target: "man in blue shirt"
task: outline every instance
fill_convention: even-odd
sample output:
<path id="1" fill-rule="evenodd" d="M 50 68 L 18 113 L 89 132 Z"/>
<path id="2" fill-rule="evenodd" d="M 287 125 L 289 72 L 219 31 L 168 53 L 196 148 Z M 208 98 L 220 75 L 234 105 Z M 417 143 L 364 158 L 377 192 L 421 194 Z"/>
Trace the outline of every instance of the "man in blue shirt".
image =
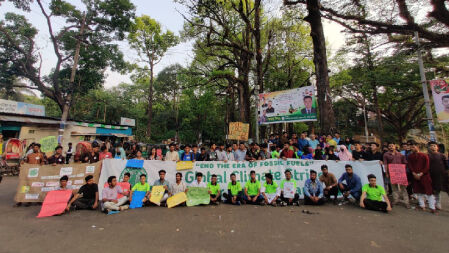
<path id="1" fill-rule="evenodd" d="M 304 151 L 304 149 L 306 146 L 310 146 L 308 140 L 306 138 L 306 134 L 304 133 L 303 132 L 298 140 L 298 147 L 300 151 Z"/>
<path id="2" fill-rule="evenodd" d="M 339 188 L 342 193 L 346 201 L 348 199 L 350 195 L 356 200 L 358 201 L 360 199 L 362 186 L 361 184 L 361 180 L 359 176 L 353 173 L 353 169 L 351 165 L 347 164 L 346 163 L 345 168 L 346 172 L 342 174 L 338 181 Z M 342 182 L 345 181 L 345 184 Z"/>
<path id="3" fill-rule="evenodd" d="M 339 133 L 335 133 L 335 137 L 332 139 L 338 144 L 336 145 L 340 145 L 340 142 L 341 138 Z"/>
<path id="4" fill-rule="evenodd" d="M 316 177 L 317 177 L 317 172 L 311 169 L 310 174 L 310 178 L 306 180 L 305 185 L 303 190 L 304 192 L 304 204 L 307 205 L 320 205 L 324 204 L 323 193 L 323 187 L 321 183 Z"/>

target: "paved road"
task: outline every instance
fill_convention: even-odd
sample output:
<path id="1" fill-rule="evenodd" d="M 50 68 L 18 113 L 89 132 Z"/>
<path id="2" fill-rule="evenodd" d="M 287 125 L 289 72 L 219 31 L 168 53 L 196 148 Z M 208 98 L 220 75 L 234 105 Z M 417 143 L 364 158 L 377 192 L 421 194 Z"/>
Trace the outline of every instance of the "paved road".
<path id="1" fill-rule="evenodd" d="M 321 207 L 291 207 L 231 206 L 227 205 L 200 207 L 181 207 L 170 209 L 159 207 L 152 207 L 134 210 L 128 210 L 118 214 L 108 215 L 93 211 L 79 211 L 57 217 L 43 218 L 35 218 L 41 207 L 36 206 L 13 208 L 17 177 L 4 178 L 0 186 L 0 252 L 22 253 L 37 252 L 59 252 L 70 253 L 99 252 L 243 252 L 346 252 L 426 252 L 431 253 L 442 252 L 446 253 L 449 249 L 448 231 L 449 225 L 449 213 L 444 211 L 437 216 L 428 213 L 397 207 L 389 214 L 366 211 L 353 206 L 335 206 L 331 204 Z M 448 196 L 444 195 L 444 207 L 449 208 Z M 302 214 L 303 208 L 319 214 Z"/>

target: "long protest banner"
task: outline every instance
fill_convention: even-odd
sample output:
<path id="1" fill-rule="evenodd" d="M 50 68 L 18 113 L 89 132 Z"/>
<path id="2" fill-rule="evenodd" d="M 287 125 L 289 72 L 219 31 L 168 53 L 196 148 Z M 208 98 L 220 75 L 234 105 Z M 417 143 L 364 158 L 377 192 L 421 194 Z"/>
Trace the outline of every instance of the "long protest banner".
<path id="1" fill-rule="evenodd" d="M 329 172 L 334 173 L 337 179 L 345 172 L 344 165 L 349 164 L 353 165 L 354 173 L 361 177 L 362 184 L 368 183 L 367 174 L 374 174 L 377 178 L 378 185 L 383 185 L 382 169 L 378 161 L 365 161 L 361 162 L 357 161 L 345 162 L 290 159 L 286 160 L 278 159 L 270 159 L 261 161 L 249 162 L 195 162 L 193 169 L 177 171 L 175 162 L 151 161 L 145 160 L 141 168 L 132 168 L 126 167 L 127 162 L 122 160 L 112 159 L 106 159 L 103 163 L 103 168 L 101 173 L 99 186 L 101 191 L 104 184 L 109 176 L 117 176 L 118 180 L 122 181 L 124 173 L 129 172 L 131 175 L 130 183 L 133 185 L 139 182 L 139 175 L 145 174 L 150 185 L 153 185 L 155 180 L 159 179 L 158 171 L 163 169 L 167 172 L 165 178 L 170 184 L 175 183 L 175 175 L 178 171 L 183 174 L 183 181 L 189 184 L 194 181 L 196 172 L 202 172 L 204 176 L 202 181 L 209 182 L 212 174 L 216 174 L 218 181 L 222 190 L 227 191 L 227 186 L 230 181 L 230 174 L 235 172 L 237 180 L 241 182 L 243 187 L 246 182 L 250 180 L 249 176 L 250 170 L 255 170 L 257 179 L 263 183 L 265 180 L 265 173 L 272 172 L 275 181 L 279 184 L 284 177 L 284 171 L 289 168 L 292 172 L 292 176 L 297 182 L 297 191 L 302 197 L 303 187 L 305 182 L 309 177 L 310 171 L 314 170 L 321 174 L 321 166 L 325 164 L 329 167 Z"/>
<path id="2" fill-rule="evenodd" d="M 46 165 L 42 166 L 31 164 L 23 164 L 20 169 L 19 182 L 15 199 L 16 202 L 42 202 L 49 191 L 55 190 L 55 188 L 59 186 L 59 179 L 65 175 L 69 177 L 68 185 L 72 187 L 73 191 L 79 189 L 85 182 L 85 177 L 89 175 L 93 176 L 94 182 L 98 183 L 102 164 L 100 161 L 94 164 L 66 164 L 53 166 L 51 165 Z"/>
<path id="3" fill-rule="evenodd" d="M 317 104 L 314 93 L 314 86 L 303 87 L 289 90 L 279 91 L 263 94 L 259 94 L 258 120 L 259 124 L 270 124 L 287 122 L 316 121 L 317 119 Z"/>

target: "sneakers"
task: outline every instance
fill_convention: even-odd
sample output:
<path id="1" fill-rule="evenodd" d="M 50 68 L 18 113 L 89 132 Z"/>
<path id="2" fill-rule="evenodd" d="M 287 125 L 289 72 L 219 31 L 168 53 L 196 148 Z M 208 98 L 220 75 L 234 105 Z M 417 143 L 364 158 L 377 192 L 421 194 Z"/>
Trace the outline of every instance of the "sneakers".
<path id="1" fill-rule="evenodd" d="M 280 204 L 282 206 L 287 206 L 288 205 L 287 202 L 283 201 L 281 201 Z"/>
<path id="2" fill-rule="evenodd" d="M 120 206 L 119 210 L 120 208 L 120 212 L 121 211 L 129 209 L 129 205 L 122 205 L 124 206 Z"/>

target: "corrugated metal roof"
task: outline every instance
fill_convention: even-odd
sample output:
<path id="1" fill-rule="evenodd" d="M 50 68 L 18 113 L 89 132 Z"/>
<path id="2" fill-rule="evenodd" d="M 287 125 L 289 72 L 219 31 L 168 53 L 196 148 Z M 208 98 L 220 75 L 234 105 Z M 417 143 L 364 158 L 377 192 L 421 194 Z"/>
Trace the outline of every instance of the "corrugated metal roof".
<path id="1" fill-rule="evenodd" d="M 0 121 L 7 121 L 25 123 L 45 124 L 50 124 L 59 125 L 60 123 L 60 121 L 56 120 L 41 118 L 30 117 L 24 116 L 16 116 L 4 115 L 0 115 Z"/>

